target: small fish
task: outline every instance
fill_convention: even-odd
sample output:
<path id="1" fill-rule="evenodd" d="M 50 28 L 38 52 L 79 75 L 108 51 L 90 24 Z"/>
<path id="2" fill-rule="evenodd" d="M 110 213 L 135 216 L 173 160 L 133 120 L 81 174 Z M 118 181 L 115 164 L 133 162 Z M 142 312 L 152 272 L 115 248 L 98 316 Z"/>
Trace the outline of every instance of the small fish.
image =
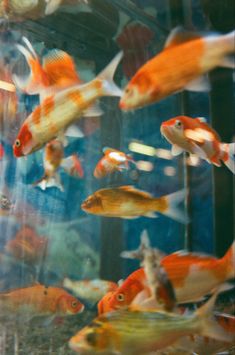
<path id="1" fill-rule="evenodd" d="M 85 300 L 89 302 L 97 302 L 108 292 L 114 291 L 118 286 L 116 283 L 109 281 L 97 279 L 91 280 L 87 280 L 73 281 L 66 277 L 63 281 L 63 286 L 73 292 L 76 296 Z"/>
<path id="2" fill-rule="evenodd" d="M 183 336 L 194 334 L 199 334 L 223 341 L 231 342 L 232 336 L 225 331 L 216 321 L 213 315 L 213 309 L 217 293 L 215 293 L 209 300 L 209 301 L 192 314 L 188 315 L 181 315 L 160 311 L 120 310 L 103 314 L 92 321 L 92 323 L 81 330 L 70 339 L 69 344 L 70 348 L 76 352 L 88 354 L 119 354 L 132 355 L 137 354 L 142 355 L 169 346 Z"/>
<path id="3" fill-rule="evenodd" d="M 105 96 L 120 96 L 122 92 L 113 81 L 113 76 L 122 57 L 122 52 L 120 52 L 102 72 L 94 80 L 82 85 L 74 85 L 66 89 L 46 97 L 25 120 L 21 127 L 17 137 L 13 146 L 14 155 L 18 157 L 30 154 L 40 148 L 53 139 L 63 134 L 68 127 L 82 116 L 98 116 L 102 113 L 94 105 L 95 101 L 100 97 Z"/>
<path id="4" fill-rule="evenodd" d="M 217 133 L 206 123 L 206 119 L 202 117 L 197 118 L 193 118 L 186 116 L 177 116 L 162 123 L 160 130 L 163 135 L 172 145 L 172 155 L 175 156 L 180 154 L 184 151 L 194 154 L 214 165 L 221 166 L 221 160 L 235 175 L 235 162 L 234 158 L 235 152 L 235 143 L 228 144 L 226 143 L 222 143 Z"/>
<path id="5" fill-rule="evenodd" d="M 120 186 L 122 187 L 100 189 L 90 196 L 82 203 L 81 208 L 86 212 L 107 217 L 116 217 L 132 219 L 144 216 L 153 218 L 156 217 L 155 212 L 159 212 L 182 223 L 187 223 L 188 220 L 186 215 L 180 210 L 178 206 L 184 199 L 186 195 L 186 190 L 181 190 L 169 195 L 163 196 L 155 199 L 151 194 L 137 189 L 132 186 Z"/>
<path id="6" fill-rule="evenodd" d="M 62 288 L 42 285 L 43 284 L 36 284 L 36 285 L 18 289 L 10 291 L 6 293 L 0 293 L 0 302 L 1 308 L 14 314 L 19 314 L 37 316 L 59 316 L 74 315 L 83 311 L 84 307 L 77 298 L 74 297 Z"/>
<path id="7" fill-rule="evenodd" d="M 60 181 L 60 176 L 58 170 L 61 166 L 70 176 L 77 177 L 83 177 L 84 172 L 82 168 L 81 163 L 77 155 L 75 154 L 64 159 L 64 148 L 62 143 L 59 139 L 55 139 L 50 142 L 46 144 L 44 154 L 44 168 L 45 172 L 43 177 L 32 185 L 37 186 L 44 190 L 49 187 L 56 187 L 63 191 L 65 191 Z"/>
<path id="8" fill-rule="evenodd" d="M 9 126 L 10 124 L 15 122 L 17 114 L 18 106 L 18 99 L 15 86 L 12 81 L 11 68 L 4 61 L 0 59 L 0 128 L 2 126 L 6 128 L 5 125 Z"/>
<path id="9" fill-rule="evenodd" d="M 97 178 L 102 178 L 109 174 L 114 172 L 117 171 L 121 171 L 129 168 L 129 162 L 130 162 L 134 163 L 133 158 L 124 153 L 115 149 L 114 149 L 106 147 L 104 148 L 103 149 L 104 157 L 99 161 L 95 168 L 94 172 L 94 176 Z"/>
<path id="10" fill-rule="evenodd" d="M 3 159 L 5 151 L 4 153 L 4 150 L 3 145 L 0 143 L 0 160 Z"/>
<path id="11" fill-rule="evenodd" d="M 195 302 L 200 300 L 206 295 L 212 292 L 216 287 L 230 279 L 234 278 L 235 262 L 235 241 L 228 250 L 226 254 L 220 259 L 207 255 L 196 253 L 192 253 L 184 251 L 179 251 L 166 256 L 162 258 L 161 263 L 171 282 L 176 296 L 177 303 L 182 303 Z M 109 305 L 110 309 L 116 309 L 126 307 L 131 304 L 142 291 L 145 291 L 145 298 L 149 298 L 150 292 L 144 268 L 140 268 L 129 275 L 119 288 L 115 291 L 109 301 Z M 127 252 L 128 254 L 133 252 Z"/>
<path id="12" fill-rule="evenodd" d="M 50 142 L 46 144 L 44 154 L 44 168 L 45 172 L 43 177 L 32 185 L 37 186 L 44 190 L 49 187 L 53 187 L 53 186 L 57 187 L 62 191 L 64 190 L 62 185 L 60 181 L 60 177 L 57 171 L 59 168 L 62 162 L 64 156 L 64 152 L 63 145 L 61 141 L 57 139 L 55 139 Z"/>
<path id="13" fill-rule="evenodd" d="M 6 195 L 0 193 L 0 209 L 3 210 L 10 211 L 13 206 L 13 205 Z"/>
<path id="14" fill-rule="evenodd" d="M 15 236 L 15 238 L 8 241 L 5 246 L 5 250 L 17 260 L 21 260 L 27 263 L 32 264 L 39 262 L 42 259 L 46 252 L 48 243 L 48 239 L 44 237 L 38 236 L 36 232 L 32 227 L 25 225 L 19 230 Z"/>
<path id="15" fill-rule="evenodd" d="M 217 34 L 203 37 L 195 33 L 188 33 L 178 27 L 171 32 L 169 37 L 166 42 L 164 50 L 146 63 L 138 70 L 127 85 L 125 89 L 119 105 L 122 110 L 129 110 L 139 108 L 149 104 L 152 104 L 180 91 L 185 89 L 193 91 L 204 91 L 209 89 L 207 82 L 203 75 L 215 68 L 221 66 L 221 67 L 234 68 L 235 66 L 233 58 L 229 58 L 229 55 L 235 52 L 234 41 L 235 31 L 225 35 Z"/>

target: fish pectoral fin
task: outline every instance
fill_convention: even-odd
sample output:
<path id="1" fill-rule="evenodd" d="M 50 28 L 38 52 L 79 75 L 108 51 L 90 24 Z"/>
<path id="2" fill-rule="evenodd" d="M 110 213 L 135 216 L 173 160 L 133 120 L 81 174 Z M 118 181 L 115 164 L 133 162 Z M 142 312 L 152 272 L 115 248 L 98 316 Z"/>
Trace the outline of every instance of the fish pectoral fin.
<path id="1" fill-rule="evenodd" d="M 172 145 L 171 153 L 173 156 L 177 156 L 181 154 L 184 150 L 180 147 L 174 144 L 175 145 Z"/>
<path id="2" fill-rule="evenodd" d="M 195 143 L 191 142 L 192 146 L 193 155 L 194 154 L 195 154 L 201 158 L 207 160 L 208 158 L 206 154 L 200 146 Z"/>
<path id="3" fill-rule="evenodd" d="M 206 75 L 202 75 L 204 76 L 201 76 L 188 83 L 186 87 L 184 89 L 189 91 L 200 92 L 206 92 L 210 91 L 210 84 L 207 76 Z"/>
<path id="4" fill-rule="evenodd" d="M 81 131 L 79 127 L 74 124 L 75 125 L 70 125 L 65 132 L 65 135 L 69 137 L 82 138 L 84 137 L 84 133 Z"/>
<path id="5" fill-rule="evenodd" d="M 149 212 L 143 215 L 146 217 L 151 218 L 158 218 L 159 217 L 156 213 L 152 212 Z"/>
<path id="6" fill-rule="evenodd" d="M 87 117 L 98 117 L 102 115 L 103 115 L 104 112 L 103 111 L 100 107 L 98 103 L 96 103 L 91 106 L 90 106 L 84 111 L 83 112 L 82 116 Z"/>

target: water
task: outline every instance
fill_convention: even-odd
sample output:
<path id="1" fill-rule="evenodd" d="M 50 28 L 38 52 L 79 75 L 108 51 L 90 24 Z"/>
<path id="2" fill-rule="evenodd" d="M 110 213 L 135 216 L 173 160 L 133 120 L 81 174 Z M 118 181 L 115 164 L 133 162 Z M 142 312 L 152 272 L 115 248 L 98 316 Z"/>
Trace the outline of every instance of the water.
<path id="1" fill-rule="evenodd" d="M 0 193 L 6 195 L 14 206 L 9 210 L 0 209 L 0 293 L 41 283 L 47 287 L 62 287 L 64 278 L 68 277 L 73 280 L 98 279 L 117 281 L 125 278 L 139 267 L 139 261 L 120 258 L 121 251 L 135 249 L 139 246 L 141 233 L 146 230 L 152 245 L 167 254 L 181 249 L 223 256 L 234 238 L 234 175 L 224 166 L 218 168 L 197 157 L 190 159 L 187 153 L 174 157 L 170 155 L 171 146 L 160 132 L 160 124 L 172 117 L 184 114 L 193 117 L 206 117 L 208 122 L 219 134 L 223 142 L 232 142 L 234 138 L 234 83 L 231 69 L 217 69 L 210 74 L 213 89 L 209 92 L 183 92 L 172 95 L 159 102 L 140 109 L 126 112 L 119 110 L 117 97 L 101 97 L 98 104 L 103 112 L 100 117 L 82 117 L 77 124 L 82 136 L 69 138 L 64 150 L 65 158 L 77 153 L 83 172 L 81 177 L 70 176 L 61 166 L 58 171 L 63 191 L 56 187 L 48 187 L 45 191 L 34 185 L 44 175 L 43 148 L 25 158 L 16 158 L 13 153 L 12 146 L 23 122 L 39 103 L 39 95 L 29 95 L 18 88 L 15 94 L 0 89 L 0 143 L 5 151 L 2 158 L 0 153 Z M 124 56 L 115 73 L 114 81 L 122 89 L 141 65 L 161 51 L 171 28 L 181 24 L 190 30 L 228 32 L 235 28 L 231 14 L 232 2 L 211 4 L 207 1 L 122 1 L 110 0 L 64 1 L 60 8 L 51 15 L 45 17 L 45 1 L 40 1 L 38 7 L 19 9 L 9 0 L 9 8 L 2 10 L 4 1 L 0 1 L 0 80 L 12 83 L 12 73 L 21 76 L 28 75 L 29 71 L 25 59 L 15 45 L 25 36 L 30 42 L 40 59 L 54 48 L 61 49 L 73 57 L 81 82 L 90 82 L 122 48 Z M 11 310 L 6 316 L 4 306 L 1 306 L 0 343 L 0 354 L 73 354 L 67 343 L 73 334 L 90 322 L 97 314 L 96 305 L 82 300 L 86 307 L 83 313 L 74 316 L 62 317 L 28 317 L 26 308 L 20 316 Z M 190 217 L 190 224 L 184 225 L 159 213 L 157 218 L 141 217 L 137 219 L 108 218 L 83 212 L 81 203 L 99 188 L 132 185 L 157 197 L 169 194 L 186 187 L 190 193 L 184 203 L 184 209 Z M 131 155 L 136 164 L 129 163 L 129 170 L 117 171 L 101 179 L 96 179 L 93 174 L 96 165 L 103 155 L 103 147 L 111 147 Z M 32 242 L 32 236 L 35 232 L 35 239 L 42 238 L 45 248 Z M 10 248 L 9 243 L 15 240 L 17 233 L 21 232 L 21 240 Z M 25 244 L 26 236 L 25 225 L 30 228 L 29 244 Z M 150 153 L 146 152 L 146 146 L 150 147 Z"/>

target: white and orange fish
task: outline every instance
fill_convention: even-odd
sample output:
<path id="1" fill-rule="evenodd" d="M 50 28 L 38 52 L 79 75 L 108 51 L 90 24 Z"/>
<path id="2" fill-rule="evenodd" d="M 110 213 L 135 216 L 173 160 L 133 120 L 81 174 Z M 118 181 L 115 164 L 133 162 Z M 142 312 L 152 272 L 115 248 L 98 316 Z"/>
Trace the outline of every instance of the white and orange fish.
<path id="1" fill-rule="evenodd" d="M 131 156 L 128 155 L 118 150 L 111 148 L 106 147 L 104 148 L 103 149 L 104 157 L 102 157 L 96 166 L 94 172 L 94 176 L 97 178 L 102 178 L 109 174 L 110 174 L 116 171 L 122 171 L 129 168 L 129 162 L 135 163 Z"/>
<path id="2" fill-rule="evenodd" d="M 172 284 L 175 294 L 177 303 L 182 303 L 195 302 L 200 300 L 206 295 L 210 293 L 221 284 L 235 277 L 235 240 L 226 253 L 222 258 L 218 258 L 208 255 L 197 253 L 192 253 L 184 251 L 179 251 L 163 257 L 161 261 L 161 265 L 165 270 L 169 279 Z M 127 277 L 127 278 L 106 302 L 109 302 L 105 308 L 114 310 L 125 307 L 137 301 L 137 297 L 142 293 L 141 297 L 146 299 L 150 297 L 150 291 L 144 268 L 139 268 Z M 121 253 L 125 257 L 136 257 L 138 251 Z M 140 247 L 142 249 L 143 240 Z"/>
<path id="3" fill-rule="evenodd" d="M 27 155 L 41 148 L 48 142 L 64 133 L 66 129 L 82 116 L 97 116 L 101 114 L 101 110 L 94 106 L 95 102 L 99 97 L 106 96 L 121 96 L 122 92 L 113 81 L 113 77 L 116 69 L 122 57 L 122 51 L 116 55 L 116 56 L 106 68 L 93 80 L 85 84 L 76 84 L 68 87 L 55 93 L 50 93 L 50 85 L 48 90 L 38 90 L 43 97 L 40 104 L 27 118 L 24 122 L 20 130 L 13 146 L 14 153 L 16 157 Z M 20 81 L 18 78 L 18 85 Z M 67 77 L 65 72 L 65 78 Z M 22 88 L 24 86 L 20 84 Z"/>
<path id="4" fill-rule="evenodd" d="M 117 289 L 118 285 L 115 283 L 111 281 L 97 279 L 89 280 L 83 280 L 75 281 L 68 279 L 70 278 L 65 278 L 63 281 L 63 286 L 71 291 L 78 297 L 89 302 L 94 302 L 94 303 L 100 300 L 107 292 L 111 292 Z"/>
<path id="5" fill-rule="evenodd" d="M 75 154 L 64 159 L 64 150 L 62 142 L 58 139 L 55 139 L 50 142 L 46 144 L 44 154 L 44 170 L 45 172 L 43 177 L 38 181 L 33 184 L 35 186 L 39 186 L 43 190 L 49 187 L 58 187 L 62 191 L 64 190 L 60 180 L 60 176 L 57 170 L 61 167 L 70 175 L 76 177 L 83 177 L 83 170 L 79 159 L 77 155 Z"/>
<path id="6" fill-rule="evenodd" d="M 229 55 L 235 52 L 234 39 L 235 35 L 234 31 L 225 35 L 220 35 L 216 34 L 203 37 L 195 33 L 188 33 L 177 27 L 171 33 L 166 43 L 164 50 L 146 63 L 137 71 L 125 88 L 124 93 L 120 101 L 120 108 L 124 110 L 130 110 L 142 107 L 146 105 L 154 103 L 180 91 L 185 89 L 193 91 L 204 91 L 209 89 L 207 82 L 203 75 L 215 68 L 220 66 L 230 68 L 235 68 L 234 58 L 229 58 Z"/>
<path id="7" fill-rule="evenodd" d="M 81 207 L 85 212 L 106 217 L 118 217 L 128 219 L 133 219 L 142 216 L 153 218 L 155 218 L 157 212 L 167 216 L 181 223 L 188 223 L 188 216 L 182 211 L 178 205 L 185 199 L 186 193 L 184 189 L 168 195 L 157 198 L 152 196 L 150 193 L 136 189 L 132 186 L 119 186 L 121 187 L 100 189 L 90 196 L 82 203 Z"/>
<path id="8" fill-rule="evenodd" d="M 162 123 L 160 129 L 165 138 L 172 144 L 172 155 L 176 156 L 185 151 L 198 156 L 203 159 L 207 160 L 208 162 L 217 166 L 221 166 L 221 160 L 235 175 L 235 143 L 227 144 L 229 143 L 222 143 L 219 136 L 216 131 L 211 128 L 206 122 L 205 118 L 201 117 L 197 118 L 193 118 L 186 116 L 177 116 Z"/>
<path id="9" fill-rule="evenodd" d="M 1 310 L 7 311 L 17 315 L 29 315 L 33 317 L 36 316 L 59 316 L 74 315 L 83 311 L 84 305 L 76 298 L 63 289 L 59 287 L 47 286 L 40 284 L 36 284 L 36 285 L 23 288 L 12 290 L 4 293 L 0 293 L 0 302 Z"/>

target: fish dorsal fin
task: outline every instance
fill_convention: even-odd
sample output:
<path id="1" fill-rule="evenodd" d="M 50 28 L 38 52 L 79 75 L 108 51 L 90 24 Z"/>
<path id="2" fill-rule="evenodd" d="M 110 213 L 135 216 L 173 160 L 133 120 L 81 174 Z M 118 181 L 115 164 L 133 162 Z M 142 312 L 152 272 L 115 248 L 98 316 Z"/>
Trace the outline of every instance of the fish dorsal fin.
<path id="1" fill-rule="evenodd" d="M 77 73 L 75 64 L 71 56 L 67 53 L 61 50 L 53 49 L 47 54 L 43 58 L 43 68 L 47 75 L 51 86 L 57 85 L 64 87 L 77 84 L 82 83 L 81 79 Z"/>
<path id="2" fill-rule="evenodd" d="M 122 186 L 118 188 L 124 191 L 126 191 L 135 192 L 144 197 L 152 198 L 153 196 L 149 193 L 145 191 L 143 191 L 134 187 L 133 185 L 125 185 L 127 186 Z"/>
<path id="3" fill-rule="evenodd" d="M 120 153 L 120 151 L 116 149 L 108 147 L 104 147 L 102 150 L 105 155 L 107 155 L 113 152 L 117 152 Z"/>
<path id="4" fill-rule="evenodd" d="M 198 33 L 194 32 L 186 31 L 182 26 L 178 26 L 171 31 L 165 43 L 165 44 L 164 48 L 167 49 L 171 47 L 179 45 L 185 42 L 189 42 L 190 41 L 201 37 Z"/>

